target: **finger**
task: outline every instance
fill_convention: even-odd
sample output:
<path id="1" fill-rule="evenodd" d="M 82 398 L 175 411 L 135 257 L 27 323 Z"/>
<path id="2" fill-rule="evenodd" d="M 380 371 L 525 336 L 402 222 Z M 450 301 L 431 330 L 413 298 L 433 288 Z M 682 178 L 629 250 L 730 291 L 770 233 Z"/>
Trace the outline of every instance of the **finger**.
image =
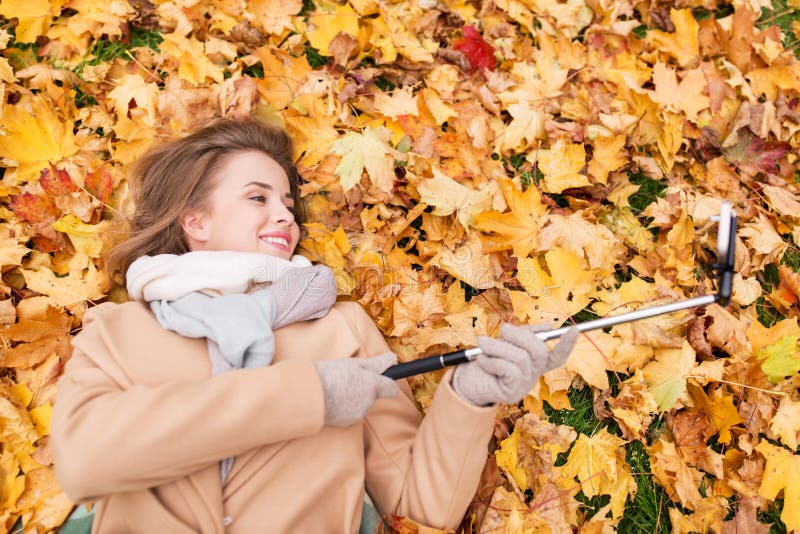
<path id="1" fill-rule="evenodd" d="M 501 333 L 504 339 L 529 352 L 535 359 L 546 358 L 549 351 L 547 346 L 536 334 L 525 328 L 511 325 L 507 323 L 501 327 Z"/>
<path id="2" fill-rule="evenodd" d="M 551 369 L 561 366 L 566 362 L 575 345 L 580 333 L 577 327 L 573 326 L 562 336 L 549 355 L 548 368 Z"/>
<path id="3" fill-rule="evenodd" d="M 507 341 L 483 336 L 478 336 L 477 343 L 482 352 L 489 357 L 502 359 L 513 363 L 518 369 L 517 373 L 526 375 L 532 373 L 532 364 L 531 359 L 528 353 L 525 349 Z"/>
<path id="4" fill-rule="evenodd" d="M 378 375 L 377 377 L 378 381 L 376 383 L 376 393 L 377 397 L 382 398 L 392 398 L 396 396 L 398 392 L 398 387 L 396 381 L 384 376 Z"/>
<path id="5" fill-rule="evenodd" d="M 502 358 L 492 357 L 484 354 L 475 360 L 479 369 L 488 375 L 495 378 L 504 383 L 527 375 L 521 370 L 519 366 L 508 360 Z"/>
<path id="6" fill-rule="evenodd" d="M 371 371 L 377 374 L 380 374 L 388 368 L 397 362 L 397 358 L 395 354 L 391 352 L 388 352 L 381 355 L 369 358 L 362 358 L 358 360 L 359 366 L 363 369 Z"/>
<path id="7" fill-rule="evenodd" d="M 554 329 L 555 325 L 547 323 L 538 323 L 533 325 L 524 325 L 523 328 L 530 332 L 536 333 L 537 332 L 543 332 L 548 331 Z"/>

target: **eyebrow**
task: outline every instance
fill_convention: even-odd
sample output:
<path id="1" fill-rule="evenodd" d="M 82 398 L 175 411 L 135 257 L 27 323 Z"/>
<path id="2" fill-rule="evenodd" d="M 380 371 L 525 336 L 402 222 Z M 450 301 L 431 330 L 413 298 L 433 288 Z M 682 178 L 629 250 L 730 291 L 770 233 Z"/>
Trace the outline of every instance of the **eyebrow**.
<path id="1" fill-rule="evenodd" d="M 252 185 L 258 186 L 268 190 L 273 191 L 274 189 L 271 185 L 266 183 L 256 181 L 252 181 L 244 185 L 245 188 Z M 287 198 L 291 199 L 293 198 L 291 194 L 292 193 L 287 193 L 284 195 L 286 199 Z"/>

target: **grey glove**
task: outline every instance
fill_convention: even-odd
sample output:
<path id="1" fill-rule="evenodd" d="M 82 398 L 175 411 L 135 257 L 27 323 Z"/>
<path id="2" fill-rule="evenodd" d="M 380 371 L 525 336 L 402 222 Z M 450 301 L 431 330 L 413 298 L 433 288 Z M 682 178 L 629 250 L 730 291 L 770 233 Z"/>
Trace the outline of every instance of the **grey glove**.
<path id="1" fill-rule="evenodd" d="M 579 334 L 577 327 L 570 328 L 551 351 L 543 341 L 536 335 L 536 331 L 544 331 L 552 328 L 545 324 L 518 327 L 506 323 L 501 328 L 501 340 L 479 335 L 476 343 L 483 353 L 471 362 L 459 365 L 455 370 L 452 380 L 452 387 L 461 397 L 477 406 L 486 406 L 497 403 L 517 403 L 535 386 L 540 375 L 564 364 L 568 357 Z"/>
<path id="2" fill-rule="evenodd" d="M 334 360 L 316 360 L 314 364 L 322 382 L 325 406 L 325 424 L 332 426 L 349 426 L 361 420 L 377 398 L 391 398 L 397 394 L 398 388 L 395 381 L 380 374 L 387 368 L 397 362 L 396 355 L 390 352 L 371 358 L 354 358 Z"/>
<path id="3" fill-rule="evenodd" d="M 274 297 L 276 308 L 276 315 L 272 325 L 275 329 L 297 321 L 313 319 L 324 317 L 336 300 L 337 294 L 334 274 L 331 269 L 323 265 L 315 265 L 310 267 L 289 269 L 276 281 L 268 289 Z"/>

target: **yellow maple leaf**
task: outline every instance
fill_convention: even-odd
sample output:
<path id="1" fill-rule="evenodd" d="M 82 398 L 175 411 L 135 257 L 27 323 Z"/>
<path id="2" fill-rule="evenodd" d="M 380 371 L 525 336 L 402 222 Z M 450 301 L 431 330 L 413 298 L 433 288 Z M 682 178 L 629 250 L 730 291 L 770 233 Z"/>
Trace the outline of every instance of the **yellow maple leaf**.
<path id="1" fill-rule="evenodd" d="M 594 280 L 593 273 L 582 268 L 578 259 L 573 253 L 555 246 L 543 256 L 549 273 L 542 268 L 538 259 L 524 258 L 519 259 L 517 278 L 530 296 L 534 298 L 527 316 L 535 322 L 545 322 L 556 327 L 590 303 L 593 292 L 590 289 Z"/>
<path id="2" fill-rule="evenodd" d="M 32 251 L 22 243 L 20 243 L 20 239 L 16 238 L 9 238 L 7 239 L 0 239 L 0 267 L 9 265 L 14 266 L 20 265 L 23 257 Z"/>
<path id="3" fill-rule="evenodd" d="M 375 128 L 367 126 L 362 133 L 350 132 L 333 144 L 331 152 L 343 156 L 336 168 L 335 172 L 339 177 L 344 190 L 349 191 L 360 181 L 362 173 L 365 169 L 371 181 L 376 187 L 387 193 L 391 192 L 395 178 L 394 169 L 394 156 L 396 152 L 389 144 L 391 133 L 388 129 L 381 127 Z"/>
<path id="4" fill-rule="evenodd" d="M 75 248 L 91 258 L 99 258 L 110 222 L 108 221 L 102 221 L 97 224 L 89 224 L 85 223 L 75 216 L 71 214 L 67 214 L 53 224 L 53 229 L 67 234 Z"/>
<path id="5" fill-rule="evenodd" d="M 249 0 L 247 5 L 248 9 L 254 16 L 255 21 L 265 32 L 281 36 L 286 31 L 294 31 L 293 16 L 297 15 L 303 8 L 303 4 L 302 0 Z"/>
<path id="6" fill-rule="evenodd" d="M 53 409 L 52 403 L 47 402 L 29 411 L 29 414 L 32 421 L 39 436 L 42 437 L 50 434 L 50 425 Z"/>
<path id="7" fill-rule="evenodd" d="M 23 43 L 31 43 L 46 33 L 52 22 L 54 17 L 60 13 L 62 2 L 57 0 L 53 2 L 46 0 L 3 0 L 0 4 L 0 14 L 8 19 L 16 18 L 18 22 L 16 29 L 16 42 Z"/>
<path id="8" fill-rule="evenodd" d="M 698 532 L 723 532 L 722 527 L 723 521 L 728 512 L 727 501 L 720 497 L 713 496 L 700 500 L 695 506 L 695 511 L 689 514 L 683 514 L 675 508 L 669 508 L 669 518 L 673 528 L 673 532 L 689 533 Z"/>
<path id="9" fill-rule="evenodd" d="M 6 105 L 1 108 L 0 124 L 6 135 L 0 135 L 0 157 L 17 162 L 17 168 L 11 180 L 5 178 L 12 186 L 37 178 L 41 169 L 77 153 L 79 149 L 75 142 L 72 120 L 65 120 L 60 117 L 58 111 L 46 97 L 40 95 L 24 96 L 14 105 Z"/>
<path id="10" fill-rule="evenodd" d="M 662 111 L 661 116 L 661 128 L 657 130 L 658 134 L 657 141 L 657 148 L 661 157 L 657 160 L 662 170 L 666 173 L 672 170 L 675 161 L 675 157 L 683 142 L 682 128 L 683 124 L 683 117 L 679 114 Z"/>
<path id="11" fill-rule="evenodd" d="M 322 56 L 329 56 L 333 54 L 329 49 L 330 44 L 339 33 L 343 33 L 352 37 L 358 40 L 359 34 L 359 16 L 350 5 L 346 4 L 342 6 L 337 6 L 334 13 L 316 12 L 310 16 L 308 21 L 311 29 L 306 32 L 306 36 L 310 44 L 319 51 Z"/>
<path id="12" fill-rule="evenodd" d="M 578 339 L 565 365 L 567 369 L 574 371 L 582 377 L 588 384 L 601 390 L 606 390 L 609 386 L 606 370 L 613 370 L 612 358 L 616 350 L 621 343 L 620 339 L 601 331 L 584 334 Z"/>
<path id="13" fill-rule="evenodd" d="M 524 151 L 536 140 L 547 140 L 545 125 L 549 115 L 527 102 L 519 102 L 508 105 L 507 110 L 513 119 L 509 125 L 495 125 L 498 130 L 495 140 L 494 150 L 499 153 L 504 153 L 508 151 Z"/>
<path id="14" fill-rule="evenodd" d="M 570 142 L 560 139 L 552 145 L 550 149 L 540 150 L 537 158 L 539 170 L 543 173 L 542 191 L 549 193 L 561 193 L 566 189 L 591 185 L 586 175 L 580 173 L 585 165 L 586 154 L 583 144 Z"/>
<path id="15" fill-rule="evenodd" d="M 306 167 L 312 167 L 320 162 L 330 152 L 333 145 L 340 137 L 338 132 L 333 126 L 332 118 L 322 114 L 315 114 L 307 117 L 301 116 L 292 117 L 286 122 L 285 127 L 292 137 L 294 144 L 295 156 L 300 157 L 299 163 Z"/>
<path id="16" fill-rule="evenodd" d="M 374 102 L 376 109 L 382 114 L 387 117 L 396 118 L 402 115 L 406 115 L 419 116 L 418 103 L 411 87 L 395 89 L 391 94 L 385 93 L 379 93 L 375 95 Z"/>
<path id="17" fill-rule="evenodd" d="M 195 85 L 204 84 L 209 79 L 217 83 L 222 83 L 224 79 L 223 69 L 215 64 L 206 56 L 204 43 L 193 37 L 186 38 L 177 31 L 164 35 L 164 40 L 160 45 L 160 50 L 175 58 L 179 62 L 178 77 Z"/>
<path id="18" fill-rule="evenodd" d="M 513 432 L 510 436 L 500 442 L 500 446 L 495 452 L 495 459 L 498 467 L 512 477 L 518 487 L 523 491 L 527 491 L 530 487 L 528 483 L 527 474 L 523 466 L 519 465 L 518 453 L 520 432 Z"/>
<path id="19" fill-rule="evenodd" d="M 399 54 L 416 63 L 434 63 L 433 53 L 438 47 L 438 43 L 430 41 L 423 44 L 414 33 L 410 32 L 403 22 L 394 11 L 395 6 L 384 2 L 378 2 L 381 17 L 371 19 L 373 31 L 376 35 L 375 41 L 377 46 L 383 53 L 383 61 L 387 63 L 395 59 L 387 59 L 393 55 Z"/>
<path id="20" fill-rule="evenodd" d="M 786 243 L 770 221 L 764 214 L 759 213 L 757 219 L 744 224 L 738 232 L 753 253 L 751 263 L 753 270 L 758 271 L 763 269 L 767 264 L 772 263 L 783 256 L 788 247 L 788 243 Z"/>
<path id="21" fill-rule="evenodd" d="M 478 289 L 485 289 L 499 285 L 489 257 L 482 250 L 481 242 L 476 234 L 470 234 L 467 243 L 457 245 L 452 248 L 446 245 L 428 262 L 445 270 L 456 278 L 463 281 L 472 287 Z"/>
<path id="22" fill-rule="evenodd" d="M 690 395 L 694 403 L 697 408 L 704 408 L 706 414 L 711 422 L 719 433 L 719 437 L 718 441 L 722 443 L 729 443 L 732 438 L 730 428 L 742 423 L 737 408 L 733 402 L 733 395 L 723 395 L 711 397 L 705 393 L 703 389 L 696 386 L 691 386 L 690 391 Z"/>
<path id="23" fill-rule="evenodd" d="M 20 269 L 28 288 L 51 298 L 54 303 L 59 306 L 69 307 L 82 304 L 88 300 L 96 300 L 102 298 L 110 287 L 110 281 L 107 275 L 102 271 L 97 270 L 94 264 L 85 254 L 78 251 L 70 262 L 68 276 L 58 278 L 51 269 L 44 267 L 37 270 Z"/>
<path id="24" fill-rule="evenodd" d="M 644 254 L 655 250 L 655 245 L 653 235 L 640 223 L 629 207 L 616 207 L 615 209 L 602 210 L 600 219 L 603 224 L 607 226 L 618 235 L 622 236 L 625 244 L 639 252 Z"/>
<path id="25" fill-rule="evenodd" d="M 642 370 L 650 392 L 656 400 L 660 410 L 665 411 L 674 407 L 678 401 L 685 400 L 687 393 L 687 376 L 695 365 L 695 351 L 687 341 L 685 341 L 680 349 L 664 348 L 655 350 L 655 360 L 646 365 Z"/>
<path id="26" fill-rule="evenodd" d="M 146 82 L 139 74 L 125 74 L 108 94 L 108 98 L 113 102 L 117 117 L 128 117 L 129 110 L 134 115 L 144 114 L 147 119 L 145 123 L 151 126 L 155 125 L 159 89 L 157 84 L 153 82 Z M 129 107 L 132 101 L 135 106 L 135 110 Z"/>
<path id="27" fill-rule="evenodd" d="M 601 277 L 614 272 L 614 267 L 625 253 L 626 249 L 619 237 L 602 225 L 594 224 L 583 218 L 581 212 L 575 212 L 567 216 L 556 214 L 547 214 L 547 223 L 541 232 L 540 250 L 548 250 L 556 245 L 571 251 L 585 262 L 590 269 L 596 269 Z"/>
<path id="28" fill-rule="evenodd" d="M 593 154 L 588 168 L 588 172 L 598 183 L 607 184 L 608 176 L 610 172 L 617 170 L 627 163 L 628 159 L 624 150 L 626 139 L 625 134 L 607 137 L 599 137 L 593 140 Z"/>
<path id="29" fill-rule="evenodd" d="M 304 56 L 294 57 L 281 49 L 266 46 L 257 48 L 255 52 L 263 66 L 265 74 L 263 78 L 258 80 L 258 91 L 263 99 L 279 110 L 286 108 L 294 100 L 298 90 L 303 84 L 312 69 L 306 60 Z M 288 127 L 292 121 L 287 121 Z"/>
<path id="30" fill-rule="evenodd" d="M 670 9 L 670 18 L 675 28 L 675 33 L 669 33 L 658 30 L 652 30 L 647 33 L 647 39 L 657 47 L 676 58 L 681 67 L 691 66 L 699 58 L 699 44 L 698 35 L 699 25 L 690 9 Z"/>
<path id="31" fill-rule="evenodd" d="M 544 222 L 542 218 L 548 208 L 542 203 L 540 192 L 534 187 L 530 187 L 524 192 L 519 191 L 511 180 L 501 179 L 499 183 L 502 192 L 508 206 L 509 212 L 486 211 L 477 215 L 475 221 L 475 227 L 489 236 L 483 236 L 484 249 L 489 252 L 512 249 L 515 256 L 522 258 L 527 257 L 539 244 L 539 234 Z"/>
<path id="32" fill-rule="evenodd" d="M 785 449 L 771 444 L 763 439 L 755 448 L 765 457 L 766 461 L 763 478 L 759 490 L 759 495 L 772 502 L 782 489 L 784 493 L 784 502 L 789 504 L 784 506 L 780 517 L 788 530 L 800 530 L 800 506 L 796 506 L 800 501 L 800 480 L 797 475 L 800 470 L 800 457 Z"/>
<path id="33" fill-rule="evenodd" d="M 770 429 L 779 437 L 782 442 L 792 450 L 796 450 L 798 446 L 798 435 L 800 432 L 800 403 L 793 400 L 788 397 L 784 397 L 781 401 L 780 405 L 770 424 Z"/>
<path id="34" fill-rule="evenodd" d="M 417 188 L 421 196 L 421 201 L 435 207 L 434 214 L 442 216 L 457 213 L 457 217 L 463 228 L 468 228 L 471 220 L 479 213 L 491 207 L 491 199 L 488 191 L 474 189 L 463 186 L 434 167 L 433 172 L 433 178 L 418 182 Z"/>
<path id="35" fill-rule="evenodd" d="M 683 79 L 678 84 L 676 72 L 658 61 L 653 70 L 653 81 L 655 89 L 651 97 L 653 101 L 666 107 L 674 112 L 683 111 L 690 120 L 697 120 L 699 112 L 709 107 L 710 99 L 706 94 L 707 84 L 705 76 L 700 67 L 685 72 Z"/>
<path id="36" fill-rule="evenodd" d="M 610 495 L 611 500 L 610 504 L 613 518 L 622 517 L 627 497 L 635 495 L 638 486 L 631 473 L 625 458 L 624 440 L 609 433 L 605 427 L 591 437 L 584 434 L 580 435 L 569 454 L 567 461 L 559 470 L 566 487 L 576 478 L 584 494 L 589 498 L 599 495 Z"/>
<path id="37" fill-rule="evenodd" d="M 444 305 L 444 295 L 440 287 L 433 284 L 422 290 L 414 286 L 406 286 L 393 301 L 393 316 L 394 328 L 391 335 L 396 336 L 405 336 L 415 332 L 418 327 L 431 325 L 437 320 L 442 318 L 445 314 Z"/>

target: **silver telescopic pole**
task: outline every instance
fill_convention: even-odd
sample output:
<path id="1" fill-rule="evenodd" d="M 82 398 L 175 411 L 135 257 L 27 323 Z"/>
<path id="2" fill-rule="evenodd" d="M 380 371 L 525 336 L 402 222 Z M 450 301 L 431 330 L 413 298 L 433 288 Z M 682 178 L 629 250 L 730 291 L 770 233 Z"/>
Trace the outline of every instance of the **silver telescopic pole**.
<path id="1" fill-rule="evenodd" d="M 719 222 L 717 243 L 718 253 L 718 263 L 713 266 L 718 272 L 718 290 L 716 294 L 702 296 L 668 304 L 650 307 L 614 316 L 588 321 L 574 325 L 581 332 L 599 329 L 690 308 L 707 305 L 718 302 L 722 305 L 727 305 L 731 297 L 737 217 L 730 203 L 726 201 L 721 204 L 720 216 L 712 218 Z M 468 348 L 440 355 L 423 358 L 389 367 L 383 374 L 389 378 L 398 379 L 436 370 L 449 366 L 472 361 L 483 352 L 478 348 Z M 566 333 L 572 326 L 536 333 L 536 335 L 544 341 L 557 338 Z"/>

